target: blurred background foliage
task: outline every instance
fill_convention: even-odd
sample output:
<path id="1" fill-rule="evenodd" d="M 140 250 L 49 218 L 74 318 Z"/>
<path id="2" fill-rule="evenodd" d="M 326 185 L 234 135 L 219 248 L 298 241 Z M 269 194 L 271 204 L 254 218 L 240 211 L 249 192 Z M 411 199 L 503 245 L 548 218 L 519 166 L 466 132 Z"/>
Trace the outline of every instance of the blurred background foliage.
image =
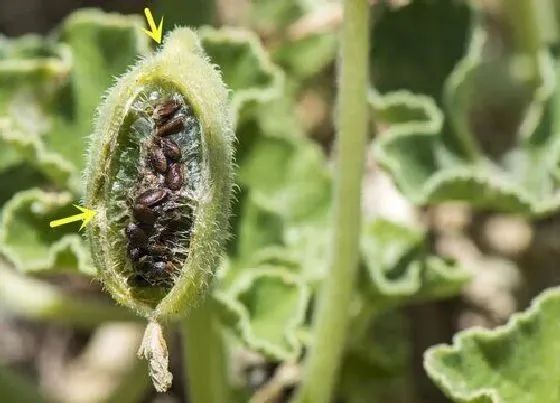
<path id="1" fill-rule="evenodd" d="M 337 402 L 439 403 L 449 401 L 428 378 L 423 367 L 423 351 L 438 343 L 451 343 L 453 334 L 475 326 L 492 328 L 506 322 L 512 313 L 526 308 L 533 297 L 559 282 L 559 144 L 554 11 L 540 12 L 542 39 L 537 50 L 538 71 L 529 77 L 515 73 L 517 22 L 500 1 L 373 1 L 370 37 L 372 139 L 363 186 L 364 223 L 361 238 L 361 264 L 337 393 Z M 95 280 L 95 271 L 76 225 L 50 230 L 48 221 L 73 213 L 72 203 L 80 200 L 84 147 L 98 101 L 113 79 L 153 46 L 141 31 L 143 3 L 124 1 L 0 1 L 0 395 L 2 402 L 185 402 L 179 338 L 170 327 L 170 354 L 175 380 L 172 390 L 163 396 L 151 391 L 143 364 L 134 358 L 141 331 L 137 318 L 112 303 Z M 337 38 L 343 10 L 335 0 L 163 0 L 149 3 L 156 20 L 163 14 L 165 30 L 175 25 L 198 26 L 203 46 L 220 69 L 231 90 L 237 138 L 238 190 L 232 220 L 233 235 L 211 296 L 228 342 L 230 379 L 238 402 L 287 402 L 301 377 L 300 361 L 312 339 L 310 329 L 317 289 L 326 272 L 329 255 Z M 549 290 L 526 316 L 518 317 L 497 333 L 466 332 L 453 348 L 436 347 L 426 355 L 426 370 L 450 398 L 477 401 L 479 390 L 492 390 L 506 402 L 529 401 L 526 396 L 538 396 L 538 402 L 556 402 L 550 381 L 524 392 L 522 379 L 504 388 L 504 374 L 547 363 L 545 346 L 557 347 L 554 314 L 560 310 L 556 293 Z"/>

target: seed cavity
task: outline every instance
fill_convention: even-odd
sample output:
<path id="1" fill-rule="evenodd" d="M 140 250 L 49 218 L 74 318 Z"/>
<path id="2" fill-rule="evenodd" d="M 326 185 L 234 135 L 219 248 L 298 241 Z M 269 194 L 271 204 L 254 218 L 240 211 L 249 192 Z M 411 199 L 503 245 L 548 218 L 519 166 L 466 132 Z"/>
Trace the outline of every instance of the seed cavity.
<path id="1" fill-rule="evenodd" d="M 161 91 L 154 91 L 140 97 L 136 109 L 137 117 L 130 127 L 137 136 L 137 140 L 128 152 L 131 159 L 136 156 L 136 172 L 127 172 L 122 174 L 134 179 L 121 184 L 120 191 L 127 194 L 126 200 L 128 216 L 124 231 L 126 255 L 129 262 L 127 278 L 127 284 L 131 287 L 139 288 L 156 287 L 171 288 L 179 274 L 183 263 L 188 258 L 196 195 L 194 191 L 200 172 L 196 167 L 198 163 L 194 157 L 199 151 L 200 140 L 190 132 L 198 123 L 190 107 L 183 98 L 175 94 L 163 96 Z"/>

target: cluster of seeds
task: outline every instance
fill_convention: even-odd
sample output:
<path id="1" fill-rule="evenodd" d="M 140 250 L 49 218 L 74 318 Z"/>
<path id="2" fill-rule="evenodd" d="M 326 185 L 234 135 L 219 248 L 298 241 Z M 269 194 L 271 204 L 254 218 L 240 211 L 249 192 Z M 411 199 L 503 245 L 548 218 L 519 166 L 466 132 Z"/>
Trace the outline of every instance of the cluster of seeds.
<path id="1" fill-rule="evenodd" d="M 188 198 L 182 190 L 188 179 L 183 165 L 181 148 L 173 138 L 184 130 L 190 121 L 185 115 L 185 106 L 181 100 L 169 98 L 155 104 L 151 117 L 152 133 L 141 143 L 138 177 L 130 199 L 131 210 L 133 219 L 126 224 L 125 231 L 127 242 L 127 254 L 132 263 L 132 272 L 127 281 L 130 286 L 137 287 L 157 286 L 171 288 L 181 264 L 186 258 L 192 224 L 192 211 Z"/>

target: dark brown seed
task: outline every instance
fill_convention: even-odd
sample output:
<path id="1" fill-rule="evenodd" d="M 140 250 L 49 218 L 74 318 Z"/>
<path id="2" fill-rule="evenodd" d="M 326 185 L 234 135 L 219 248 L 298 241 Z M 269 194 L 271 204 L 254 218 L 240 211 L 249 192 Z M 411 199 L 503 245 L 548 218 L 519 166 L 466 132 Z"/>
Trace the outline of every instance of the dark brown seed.
<path id="1" fill-rule="evenodd" d="M 142 248 L 129 248 L 128 250 L 128 254 L 131 260 L 135 261 L 136 262 L 137 261 L 146 254 L 146 250 Z"/>
<path id="2" fill-rule="evenodd" d="M 163 189 L 150 189 L 139 194 L 135 200 L 135 204 L 142 204 L 148 206 L 153 206 L 163 201 L 167 195 L 167 192 Z"/>
<path id="3" fill-rule="evenodd" d="M 170 139 L 164 138 L 161 143 L 161 148 L 162 146 L 163 153 L 166 157 L 175 162 L 179 162 L 181 158 L 181 151 L 179 147 L 175 142 Z"/>
<path id="4" fill-rule="evenodd" d="M 178 190 L 181 188 L 183 181 L 182 168 L 181 164 L 175 163 L 170 165 L 169 170 L 166 175 L 165 179 L 165 183 L 170 190 Z"/>
<path id="5" fill-rule="evenodd" d="M 154 223 L 156 219 L 156 215 L 154 211 L 150 209 L 147 205 L 138 203 L 134 205 L 133 210 L 133 215 L 135 219 L 141 223 L 150 225 Z"/>
<path id="6" fill-rule="evenodd" d="M 168 261 L 166 263 L 165 270 L 168 272 L 173 272 L 174 268 L 174 266 L 172 262 Z"/>
<path id="7" fill-rule="evenodd" d="M 158 172 L 164 174 L 167 170 L 167 163 L 166 158 L 162 149 L 155 145 L 153 145 L 149 150 L 149 160 L 151 165 L 154 170 Z"/>
<path id="8" fill-rule="evenodd" d="M 156 135 L 161 137 L 166 136 L 180 132 L 185 126 L 184 118 L 180 116 L 167 121 L 167 122 L 161 126 L 156 129 Z"/>
<path id="9" fill-rule="evenodd" d="M 180 103 L 174 100 L 166 100 L 161 103 L 155 106 L 152 117 L 156 120 L 156 125 L 160 122 L 163 123 L 174 113 L 181 107 Z"/>
<path id="10" fill-rule="evenodd" d="M 131 246 L 136 246 L 134 247 L 142 246 L 146 245 L 148 241 L 148 238 L 145 232 L 141 229 L 134 223 L 128 223 L 126 227 L 125 232 Z"/>

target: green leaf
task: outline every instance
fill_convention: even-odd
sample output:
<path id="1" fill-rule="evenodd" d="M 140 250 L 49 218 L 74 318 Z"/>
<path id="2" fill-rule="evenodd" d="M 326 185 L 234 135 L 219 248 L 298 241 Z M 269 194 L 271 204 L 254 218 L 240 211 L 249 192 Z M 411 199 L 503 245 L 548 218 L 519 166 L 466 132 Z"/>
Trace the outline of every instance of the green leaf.
<path id="1" fill-rule="evenodd" d="M 239 219 L 239 226 L 235 232 L 237 236 L 235 255 L 240 262 L 251 261 L 255 253 L 264 248 L 282 244 L 283 231 L 284 227 L 280 216 L 269 212 L 261 208 L 248 197 L 244 197 Z"/>
<path id="2" fill-rule="evenodd" d="M 57 103 L 49 104 L 49 112 L 54 116 L 52 130 L 46 138 L 47 146 L 55 150 L 73 163 L 81 174 L 83 167 L 86 137 L 91 131 L 93 117 L 100 99 L 114 81 L 114 77 L 124 73 L 139 55 L 148 53 L 150 40 L 141 30 L 144 25 L 143 19 L 138 16 L 125 16 L 105 13 L 95 10 L 87 10 L 74 13 L 63 23 L 60 33 L 60 40 L 68 45 L 72 54 L 72 79 L 68 88 L 58 95 Z M 84 150 L 79 153 L 75 150 Z"/>
<path id="3" fill-rule="evenodd" d="M 282 29 L 292 22 L 305 11 L 304 5 L 304 1 L 299 0 L 287 2 L 280 2 L 273 0 L 261 0 L 256 2 L 252 2 L 250 12 L 251 25 L 257 32 L 271 32 Z"/>
<path id="4" fill-rule="evenodd" d="M 208 24 L 212 24 L 216 17 L 217 2 L 203 0 L 184 0 L 179 2 L 170 1 L 155 2 L 150 6 L 153 12 L 154 18 L 158 22 L 160 18 L 164 17 L 164 29 L 170 29 L 176 26 L 184 26 L 197 27 Z"/>
<path id="5" fill-rule="evenodd" d="M 243 203 L 249 203 L 259 210 L 261 218 L 265 220 L 252 233 L 257 234 L 264 232 L 268 234 L 261 246 L 268 249 L 264 254 L 268 253 L 275 248 L 291 260 L 298 260 L 302 276 L 308 279 L 320 279 L 324 274 L 325 260 L 327 256 L 328 228 L 331 204 L 331 191 L 332 181 L 326 158 L 321 149 L 306 136 L 296 113 L 295 107 L 288 90 L 284 87 L 285 95 L 254 106 L 251 114 L 241 121 L 237 130 L 239 140 L 237 156 L 237 161 L 239 165 L 238 178 L 244 196 L 239 200 Z M 250 250 L 245 242 L 253 224 L 247 223 L 241 229 L 238 224 L 233 226 L 240 228 L 238 241 L 243 244 L 243 256 L 251 258 L 253 254 L 261 254 L 256 247 Z M 244 214 L 244 207 L 240 205 L 240 214 Z"/>
<path id="6" fill-rule="evenodd" d="M 469 31 L 470 9 L 462 2 L 451 2 L 447 0 L 423 1 L 411 1 L 407 6 L 391 9 L 387 6 L 376 6 L 376 21 L 371 32 L 370 65 L 375 86 L 382 92 L 399 90 L 405 88 L 411 91 L 439 98 L 442 91 L 442 83 L 464 52 L 464 47 Z"/>
<path id="7" fill-rule="evenodd" d="M 307 281 L 313 284 L 318 284 L 328 272 L 328 266 L 330 262 L 330 258 L 332 237 L 332 228 L 329 222 L 307 223 L 304 222 L 287 226 L 284 233 L 284 241 L 287 251 L 284 255 L 298 262 L 299 271 L 301 276 Z"/>
<path id="8" fill-rule="evenodd" d="M 333 61 L 336 53 L 336 20 L 342 11 L 341 4 L 327 0 L 294 0 L 287 2 L 280 2 L 273 0 L 261 0 L 250 4 L 249 11 L 249 25 L 264 38 L 274 61 L 284 69 L 290 77 L 298 80 L 307 79 L 318 73 L 326 66 Z"/>
<path id="9" fill-rule="evenodd" d="M 244 112 L 236 130 L 239 141 L 237 159 L 239 166 L 239 180 L 242 185 L 250 190 L 250 199 L 261 208 L 287 218 L 295 220 L 317 210 L 317 203 L 323 203 L 330 183 L 324 157 L 319 149 L 306 139 L 298 138 L 303 136 L 301 125 L 295 116 L 295 106 L 289 96 L 284 81 L 284 74 L 270 60 L 255 34 L 241 29 L 216 29 L 205 27 L 200 30 L 203 46 L 210 56 L 222 69 L 224 79 L 233 91 L 233 102 L 239 111 L 243 106 Z"/>
<path id="10" fill-rule="evenodd" d="M 68 184 L 72 190 L 78 191 L 81 185 L 80 176 L 84 161 L 85 144 L 98 101 L 117 75 L 122 74 L 138 55 L 148 52 L 148 37 L 141 32 L 143 22 L 138 16 L 130 17 L 104 13 L 94 10 L 74 12 L 63 24 L 57 36 L 61 43 L 55 44 L 51 39 L 23 38 L 4 45 L 4 59 L 0 59 L 0 137 L 10 148 L 15 150 L 57 182 L 64 185 Z"/>
<path id="11" fill-rule="evenodd" d="M 459 402 L 478 403 L 528 403 L 532 402 L 551 403 L 560 401 L 560 390 L 558 386 L 558 353 L 560 346 L 558 342 L 560 303 L 560 289 L 554 288 L 543 292 L 526 312 L 512 316 L 508 324 L 493 330 L 475 329 L 464 331 L 455 336 L 452 346 L 441 345 L 430 348 L 425 354 L 424 365 L 429 375 L 448 396 Z"/>
<path id="12" fill-rule="evenodd" d="M 271 136 L 262 133 L 254 142 L 253 147 L 240 157 L 238 175 L 239 181 L 243 187 L 247 189 L 247 200 L 261 211 L 260 215 L 268 224 L 265 230 L 262 226 L 253 233 L 267 231 L 269 242 L 260 246 L 275 246 L 285 249 L 290 258 L 298 261 L 301 273 L 308 280 L 319 280 L 324 275 L 330 237 L 329 224 L 332 180 L 326 164 L 326 159 L 319 148 L 308 139 Z M 245 242 L 252 224 L 246 223 L 239 234 L 239 242 Z M 251 251 L 244 246 L 244 255 L 249 256 L 259 252 L 256 248 Z"/>
<path id="13" fill-rule="evenodd" d="M 555 83 L 553 63 L 548 55 L 542 54 L 541 64 L 544 81 L 536 89 L 522 80 L 511 65 L 517 61 L 511 54 L 497 59 L 486 59 L 484 50 L 488 43 L 488 34 L 479 26 L 475 26 L 469 52 L 457 67 L 446 83 L 445 99 L 450 113 L 449 120 L 443 125 L 441 111 L 427 98 L 403 92 L 381 96 L 372 92 L 371 105 L 379 127 L 388 127 L 372 148 L 377 161 L 389 171 L 404 194 L 414 203 L 426 204 L 452 200 L 466 201 L 474 205 L 527 214 L 538 215 L 547 214 L 560 208 L 560 197 L 558 192 L 557 167 L 560 157 L 560 136 L 553 126 L 553 102 L 551 98 Z"/>
<path id="14" fill-rule="evenodd" d="M 4 40 L 0 42 L 0 51 L 3 55 L 0 61 L 0 157 L 4 168 L 26 160 L 58 183 L 66 183 L 72 171 L 72 166 L 57 155 L 45 150 L 41 137 L 48 125 L 47 118 L 41 104 L 53 98 L 53 94 L 65 85 L 69 77 L 71 65 L 69 50 L 63 45 L 55 44 L 48 40 L 35 36 L 26 36 L 13 40 Z"/>
<path id="15" fill-rule="evenodd" d="M 14 265 L 19 271 L 72 271 L 76 270 L 90 276 L 95 274 L 95 270 L 91 264 L 89 253 L 80 235 L 78 235 L 79 222 L 55 228 L 49 228 L 49 221 L 70 216 L 76 213 L 76 209 L 72 206 L 73 198 L 70 193 L 51 193 L 33 189 L 19 192 L 8 202 L 3 206 L 0 230 L 0 250 Z"/>
<path id="16" fill-rule="evenodd" d="M 319 73 L 328 65 L 334 61 L 336 53 L 337 37 L 334 32 L 327 32 L 314 34 L 295 40 L 288 40 L 279 44 L 278 48 L 273 50 L 272 57 L 277 64 L 286 70 L 290 77 L 302 80 L 310 78 Z"/>
<path id="17" fill-rule="evenodd" d="M 214 292 L 214 297 L 216 301 L 222 322 L 231 330 L 251 349 L 262 353 L 274 359 L 283 360 L 295 359 L 301 351 L 301 344 L 297 336 L 298 329 L 304 322 L 309 296 L 309 292 L 306 285 L 288 269 L 282 267 L 264 266 L 241 270 L 242 274 L 237 277 L 235 282 L 226 289 L 222 288 Z"/>
<path id="18" fill-rule="evenodd" d="M 232 106 L 237 114 L 248 104 L 265 102 L 278 96 L 284 82 L 284 75 L 271 61 L 256 35 L 252 32 L 241 28 L 226 28 L 216 29 L 208 27 L 203 27 L 199 31 L 203 47 L 213 62 L 219 65 L 223 75 L 223 79 L 232 91 Z"/>
<path id="19" fill-rule="evenodd" d="M 256 204 L 269 211 L 277 213 L 287 221 L 295 222 L 303 220 L 311 220 L 315 217 L 323 217 L 328 209 L 330 198 L 330 177 L 326 168 L 325 159 L 320 150 L 308 141 L 291 141 L 286 139 L 267 137 L 261 137 L 256 142 L 251 152 L 239 166 L 239 181 L 251 189 L 251 197 Z"/>
<path id="20" fill-rule="evenodd" d="M 367 224 L 362 239 L 362 247 L 368 280 L 366 284 L 368 294 L 378 303 L 382 306 L 386 304 L 402 304 L 408 301 L 422 299 L 428 299 L 456 294 L 469 279 L 468 274 L 442 258 L 428 254 L 423 233 L 386 220 L 379 219 Z"/>
<path id="21" fill-rule="evenodd" d="M 48 178 L 46 177 L 39 171 L 30 165 L 23 162 L 9 167 L 4 170 L 0 169 L 0 182 L 1 186 L 0 199 L 0 207 L 4 205 L 11 197 L 18 192 L 31 188 L 46 186 L 49 182 Z"/>

